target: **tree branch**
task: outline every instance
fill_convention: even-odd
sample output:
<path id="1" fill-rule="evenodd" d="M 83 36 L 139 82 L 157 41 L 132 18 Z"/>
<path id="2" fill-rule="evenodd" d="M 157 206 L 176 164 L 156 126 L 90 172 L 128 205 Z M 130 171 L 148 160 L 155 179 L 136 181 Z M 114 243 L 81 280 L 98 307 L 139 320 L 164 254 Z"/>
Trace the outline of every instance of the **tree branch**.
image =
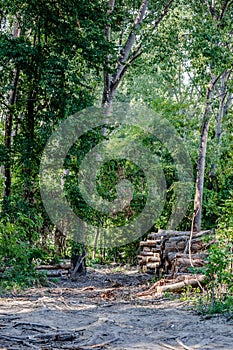
<path id="1" fill-rule="evenodd" d="M 138 57 L 142 54 L 142 50 L 141 52 L 140 50 L 142 46 L 142 43 L 140 43 L 135 49 L 132 54 L 129 58 L 127 62 L 129 64 L 130 64 Z"/>
<path id="2" fill-rule="evenodd" d="M 136 38 L 135 30 L 140 26 L 142 22 L 145 15 L 146 10 L 148 6 L 148 0 L 142 0 L 142 3 L 134 22 L 131 32 L 130 32 L 125 44 L 121 51 L 121 54 L 118 60 L 118 64 L 116 73 L 113 75 L 112 80 L 112 84 L 117 86 L 119 84 L 118 79 L 119 81 L 120 76 L 122 76 L 122 72 L 124 69 L 125 64 L 129 57 L 130 53 L 131 50 L 135 42 Z"/>
<path id="3" fill-rule="evenodd" d="M 214 5 L 215 5 L 213 1 L 211 5 L 210 2 L 207 0 L 206 0 L 206 4 L 208 8 L 210 14 L 213 19 L 216 19 L 216 14 Z"/>
<path id="4" fill-rule="evenodd" d="M 124 19 L 123 24 L 120 35 L 119 40 L 119 46 L 122 46 L 123 42 L 123 38 L 125 31 L 125 25 L 126 19 Z"/>
<path id="5" fill-rule="evenodd" d="M 220 22 L 222 20 L 228 8 L 232 3 L 233 5 L 233 1 L 231 1 L 227 0 L 227 2 L 226 0 L 221 10 L 221 12 L 219 18 Z"/>
<path id="6" fill-rule="evenodd" d="M 13 112 L 14 108 L 12 105 L 10 105 L 3 101 L 0 101 L 0 105 L 1 104 L 9 110 L 9 111 Z M 0 98 L 5 98 L 2 96 L 0 96 Z"/>
<path id="7" fill-rule="evenodd" d="M 153 30 L 155 30 L 158 26 L 159 24 L 166 15 L 171 7 L 174 1 L 175 0 L 170 0 L 167 5 L 166 5 L 164 9 L 160 15 L 155 22 L 153 26 Z"/>

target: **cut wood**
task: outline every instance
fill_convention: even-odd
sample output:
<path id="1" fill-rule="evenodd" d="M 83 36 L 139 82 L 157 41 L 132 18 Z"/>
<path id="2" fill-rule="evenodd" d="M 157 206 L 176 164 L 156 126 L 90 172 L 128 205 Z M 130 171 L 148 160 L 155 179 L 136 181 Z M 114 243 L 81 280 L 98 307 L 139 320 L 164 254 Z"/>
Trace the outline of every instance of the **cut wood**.
<path id="1" fill-rule="evenodd" d="M 143 256 L 153 256 L 153 252 L 152 251 L 148 251 L 146 252 L 142 251 L 138 257 Z"/>
<path id="2" fill-rule="evenodd" d="M 36 266 L 36 270 L 59 270 L 57 269 L 67 270 L 71 269 L 71 265 L 70 263 L 68 264 L 63 264 L 47 265 L 40 265 Z"/>
<path id="3" fill-rule="evenodd" d="M 141 241 L 140 243 L 140 246 L 150 247 L 151 246 L 155 246 L 156 244 L 157 243 L 153 240 L 149 240 L 145 241 Z"/>
<path id="4" fill-rule="evenodd" d="M 156 262 L 157 263 L 148 263 L 147 266 L 149 268 L 154 269 L 158 267 L 159 267 L 160 263 Z"/>
<path id="5" fill-rule="evenodd" d="M 39 270 L 49 277 L 58 277 L 67 276 L 68 274 L 68 270 Z"/>
<path id="6" fill-rule="evenodd" d="M 139 259 L 139 263 L 141 264 L 143 263 L 156 262 L 160 263 L 160 257 L 156 257 L 151 256 L 147 257 L 138 257 Z"/>
<path id="7" fill-rule="evenodd" d="M 182 281 L 181 282 L 173 283 L 167 285 L 159 286 L 157 288 L 157 292 L 163 294 L 161 293 L 170 292 L 177 292 L 181 291 L 186 287 L 188 286 L 197 287 L 199 286 L 199 283 L 203 283 L 205 281 L 206 277 L 206 276 L 202 275 L 204 276 L 199 276 L 196 278 L 191 279 Z"/>
<path id="8" fill-rule="evenodd" d="M 171 274 L 181 272 L 188 272 L 190 266 L 200 267 L 205 265 L 205 261 L 207 256 L 207 249 L 211 243 L 206 243 L 203 239 L 209 235 L 212 240 L 213 231 L 209 230 L 194 233 L 192 237 L 190 231 L 159 230 L 158 233 L 152 233 L 148 235 L 147 241 L 140 242 L 141 251 L 138 256 L 139 264 L 142 268 L 144 272 L 153 273 L 153 272 L 160 276 L 162 273 Z M 188 248 L 191 241 L 191 243 L 189 251 L 187 251 L 187 246 Z M 156 256 L 152 254 L 156 252 Z M 191 254 L 191 260 L 190 257 L 190 252 Z"/>

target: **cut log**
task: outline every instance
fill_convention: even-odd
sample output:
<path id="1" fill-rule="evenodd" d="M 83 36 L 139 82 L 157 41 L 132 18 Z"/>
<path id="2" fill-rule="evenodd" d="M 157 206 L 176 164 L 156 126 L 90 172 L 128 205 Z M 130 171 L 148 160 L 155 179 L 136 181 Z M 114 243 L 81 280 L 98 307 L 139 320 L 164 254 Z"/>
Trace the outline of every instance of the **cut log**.
<path id="1" fill-rule="evenodd" d="M 55 269 L 53 270 L 39 270 L 39 271 L 44 273 L 47 277 L 52 277 L 50 278 L 57 277 L 64 277 L 68 275 L 68 270 Z"/>
<path id="2" fill-rule="evenodd" d="M 167 257 L 169 261 L 173 261 L 176 257 L 177 256 L 177 252 L 169 252 L 167 256 Z"/>
<path id="3" fill-rule="evenodd" d="M 190 236 L 190 231 L 181 231 L 165 230 L 158 230 L 158 235 L 163 235 L 175 237 L 173 236 Z"/>
<path id="4" fill-rule="evenodd" d="M 180 236 L 176 236 L 172 237 L 174 236 L 169 237 L 169 242 L 171 243 L 175 242 L 174 243 L 182 241 L 186 241 L 185 242 L 189 239 L 189 236 L 186 236 L 182 235 Z"/>
<path id="5" fill-rule="evenodd" d="M 151 250 L 151 248 L 149 247 L 143 247 L 143 252 L 150 252 Z"/>
<path id="6" fill-rule="evenodd" d="M 146 257 L 138 256 L 138 258 L 140 261 L 140 263 L 156 262 L 160 262 L 160 257 L 156 257 L 150 256 Z"/>
<path id="7" fill-rule="evenodd" d="M 174 258 L 176 259 L 175 264 L 177 266 L 183 266 L 190 267 L 191 265 L 190 259 L 188 258 Z M 191 260 L 193 265 L 193 266 L 198 267 L 204 266 L 205 265 L 205 261 L 203 259 L 199 258 L 200 259 L 193 259 Z"/>
<path id="8" fill-rule="evenodd" d="M 192 259 L 204 259 L 208 256 L 207 253 L 202 252 L 200 253 L 192 254 Z M 189 258 L 189 254 L 181 253 L 177 252 L 176 257 L 177 258 L 182 258 L 186 259 Z"/>
<path id="9" fill-rule="evenodd" d="M 67 270 L 71 269 L 71 263 L 66 263 L 68 264 L 63 264 L 47 265 L 40 265 L 36 266 L 36 270 L 54 270 L 58 269 Z"/>
<path id="10" fill-rule="evenodd" d="M 161 246 L 156 245 L 155 247 L 151 247 L 150 250 L 151 248 L 151 252 L 158 253 L 162 252 L 161 251 Z"/>
<path id="11" fill-rule="evenodd" d="M 159 267 L 160 263 L 158 262 L 154 263 L 147 263 L 147 267 L 150 269 L 157 269 L 155 268 Z"/>
<path id="12" fill-rule="evenodd" d="M 159 238 L 158 237 L 158 233 L 153 233 L 155 232 L 151 233 L 148 235 L 148 239 L 152 239 L 151 240 Z"/>
<path id="13" fill-rule="evenodd" d="M 140 246 L 147 247 L 155 246 L 156 244 L 157 243 L 153 240 L 148 240 L 146 241 L 142 241 L 140 242 Z"/>
<path id="14" fill-rule="evenodd" d="M 187 241 L 183 241 L 181 242 L 177 242 L 176 245 L 176 249 L 179 251 L 184 251 L 185 248 L 187 243 L 185 242 Z"/>
<path id="15" fill-rule="evenodd" d="M 150 251 L 151 252 L 146 252 L 142 251 L 138 257 L 143 256 L 153 256 L 154 254 L 154 253 Z"/>
<path id="16" fill-rule="evenodd" d="M 157 287 L 157 291 L 158 293 L 173 292 L 179 292 L 183 290 L 186 286 L 198 287 L 200 282 L 201 285 L 202 283 L 203 285 L 206 279 L 206 276 L 202 275 L 192 279 L 182 281 L 180 282 L 169 284 L 163 286 L 159 286 Z"/>

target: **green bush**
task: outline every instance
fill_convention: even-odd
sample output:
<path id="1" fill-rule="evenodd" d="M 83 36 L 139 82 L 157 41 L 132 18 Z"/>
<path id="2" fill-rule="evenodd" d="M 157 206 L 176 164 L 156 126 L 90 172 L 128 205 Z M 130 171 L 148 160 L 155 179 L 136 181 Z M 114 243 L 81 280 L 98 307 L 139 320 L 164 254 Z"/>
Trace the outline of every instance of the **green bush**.
<path id="1" fill-rule="evenodd" d="M 209 312 L 216 312 L 225 311 L 230 309 L 233 310 L 233 234 L 233 199 L 231 198 L 226 200 L 222 208 L 222 212 L 216 232 L 216 240 L 211 246 L 209 250 L 208 262 L 204 271 L 209 280 L 209 284 L 207 286 L 207 298 L 204 307 L 205 310 Z"/>
<path id="2" fill-rule="evenodd" d="M 2 286 L 17 286 L 21 287 L 26 286 L 30 286 L 38 282 L 41 276 L 35 271 L 35 262 L 39 259 L 43 259 L 44 252 L 40 247 L 39 227 L 41 222 L 40 216 L 35 221 L 21 214 L 17 215 L 17 221 L 11 223 L 10 219 L 0 223 L 0 282 Z"/>

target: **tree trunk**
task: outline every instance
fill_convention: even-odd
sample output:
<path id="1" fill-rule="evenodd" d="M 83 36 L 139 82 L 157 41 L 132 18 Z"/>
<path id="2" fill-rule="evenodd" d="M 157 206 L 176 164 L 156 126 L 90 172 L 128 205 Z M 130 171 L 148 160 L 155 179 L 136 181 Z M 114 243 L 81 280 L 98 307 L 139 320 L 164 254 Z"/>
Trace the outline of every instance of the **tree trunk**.
<path id="1" fill-rule="evenodd" d="M 25 200 L 29 203 L 33 203 L 33 193 L 32 189 L 33 181 L 32 183 L 33 175 L 33 162 L 34 154 L 33 156 L 34 143 L 35 123 L 34 108 L 36 97 L 36 92 L 32 87 L 32 89 L 29 93 L 28 99 L 26 119 L 25 122 L 25 139 L 26 137 L 25 148 L 26 146 L 24 157 L 27 159 L 24 159 L 23 167 L 24 181 L 24 196 Z"/>
<path id="2" fill-rule="evenodd" d="M 93 252 L 92 258 L 95 259 L 96 257 L 97 246 L 99 237 L 99 233 L 100 233 L 99 227 L 97 227 L 95 235 L 94 243 Z"/>
<path id="3" fill-rule="evenodd" d="M 13 109 L 16 99 L 17 89 L 19 78 L 19 69 L 16 68 L 14 71 L 14 75 L 12 84 L 13 88 L 11 92 L 10 91 L 9 106 L 9 110 L 7 113 L 5 123 L 5 139 L 4 141 L 5 147 L 8 153 L 8 156 L 4 166 L 5 183 L 4 190 L 4 199 L 6 199 L 10 196 L 11 190 L 11 164 L 10 155 L 12 136 L 13 114 L 14 114 Z"/>
<path id="4" fill-rule="evenodd" d="M 25 177 L 24 180 L 24 196 L 25 200 L 29 203 L 33 203 L 34 198 L 34 194 L 32 189 L 33 185 L 34 176 L 33 172 L 35 169 L 33 166 L 34 159 L 34 155 L 33 151 L 35 148 L 34 142 L 35 144 L 35 105 L 37 100 L 38 94 L 39 71 L 40 69 L 39 64 L 36 57 L 32 57 L 32 65 L 33 69 L 32 78 L 27 104 L 27 109 L 25 121 L 25 132 L 24 132 L 26 140 L 26 147 L 25 154 L 27 158 L 24 163 L 24 167 L 23 172 Z M 38 32 L 34 36 L 34 45 L 33 43 L 34 49 L 38 43 L 38 49 L 39 51 L 40 39 L 40 24 L 38 21 Z"/>
<path id="5" fill-rule="evenodd" d="M 212 94 L 217 82 L 220 78 L 225 79 L 226 71 L 224 71 L 216 78 L 214 77 L 210 83 L 207 89 L 206 100 L 206 107 L 204 112 L 201 133 L 199 151 L 198 161 L 197 168 L 196 189 L 194 201 L 194 212 L 193 227 L 193 231 L 200 231 L 201 227 L 202 203 L 203 195 L 204 179 L 206 152 L 207 145 L 209 124 L 210 120 L 211 108 L 211 100 Z M 212 17 L 216 22 L 216 27 L 222 26 L 222 21 L 231 2 L 232 1 L 225 1 L 221 6 L 219 14 L 216 10 L 216 5 L 215 0 L 211 2 L 207 1 L 207 7 L 209 12 Z M 217 127 L 216 132 L 221 138 L 221 130 L 220 130 L 222 119 L 222 114 L 220 114 L 217 123 Z M 230 74 L 228 71 L 226 75 Z"/>
<path id="6" fill-rule="evenodd" d="M 12 84 L 13 88 L 10 92 L 9 100 L 9 104 L 8 111 L 6 115 L 5 125 L 5 129 L 4 144 L 8 154 L 8 156 L 5 162 L 4 167 L 4 172 L 5 180 L 3 200 L 3 210 L 7 205 L 7 203 L 11 193 L 11 162 L 10 155 L 11 151 L 12 133 L 13 120 L 14 112 L 13 108 L 15 104 L 16 100 L 17 90 L 19 79 L 20 72 L 18 68 L 16 67 L 13 72 L 13 77 Z M 14 25 L 13 34 L 13 38 L 17 38 L 20 37 L 20 29 L 18 21 L 16 21 Z"/>
<path id="7" fill-rule="evenodd" d="M 104 72 L 104 86 L 102 100 L 102 106 L 110 106 L 112 103 L 115 92 L 115 91 L 112 90 L 111 83 L 111 76 L 109 72 L 108 71 L 110 68 L 110 55 L 107 55 L 106 60 L 106 69 Z M 109 8 L 107 13 L 108 17 L 108 20 L 110 20 L 110 17 L 112 13 L 114 10 L 115 4 L 115 0 L 109 0 L 109 5 L 108 3 Z M 106 28 L 105 32 L 106 38 L 106 39 L 109 43 L 111 39 L 111 25 L 109 24 Z"/>
<path id="8" fill-rule="evenodd" d="M 193 231 L 195 232 L 199 232 L 201 228 L 202 206 L 203 197 L 204 179 L 206 159 L 206 154 L 208 137 L 208 133 L 211 113 L 211 100 L 212 96 L 215 86 L 221 75 L 218 78 L 214 77 L 209 84 L 207 88 L 206 99 L 206 105 L 203 117 L 201 132 L 199 150 L 198 160 L 197 167 L 196 186 L 194 202 L 194 210 Z"/>
<path id="9" fill-rule="evenodd" d="M 77 275 L 78 274 L 86 274 L 86 253 L 84 244 L 81 245 L 81 246 L 74 248 L 72 254 L 71 259 L 71 263 L 73 267 L 73 270 L 71 274 L 71 278 L 75 278 Z"/>
<path id="10" fill-rule="evenodd" d="M 232 98 L 232 93 L 228 93 L 227 83 L 230 77 L 231 73 L 232 72 L 226 71 L 221 78 L 221 83 L 220 81 L 221 86 L 218 92 L 219 92 L 219 111 L 216 118 L 216 130 L 215 134 L 217 141 L 218 146 L 221 146 L 222 130 L 222 123 L 223 119 L 227 113 L 231 104 Z"/>
<path id="11" fill-rule="evenodd" d="M 230 77 L 231 73 L 232 72 L 226 71 L 222 76 L 220 82 L 220 89 L 218 89 L 219 101 L 219 109 L 216 118 L 215 140 L 216 145 L 215 158 L 211 166 L 210 174 L 211 184 L 211 189 L 216 179 L 217 165 L 217 161 L 219 160 L 221 153 L 222 135 L 223 131 L 222 128 L 222 124 L 223 120 L 227 113 L 230 107 L 232 100 L 233 96 L 231 92 L 230 94 L 228 91 L 227 83 Z"/>

